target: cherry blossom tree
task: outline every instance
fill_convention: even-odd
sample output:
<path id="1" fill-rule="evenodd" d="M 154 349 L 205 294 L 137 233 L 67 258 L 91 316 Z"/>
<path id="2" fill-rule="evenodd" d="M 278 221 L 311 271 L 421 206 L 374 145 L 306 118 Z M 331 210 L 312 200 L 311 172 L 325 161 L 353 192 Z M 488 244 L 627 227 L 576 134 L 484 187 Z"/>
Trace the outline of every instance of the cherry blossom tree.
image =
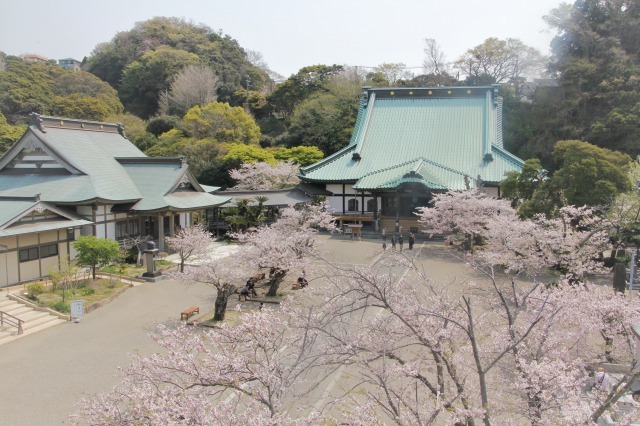
<path id="1" fill-rule="evenodd" d="M 217 423 L 225 416 L 224 424 L 285 424 L 331 422 L 313 411 L 309 418 L 290 411 L 332 371 L 348 370 L 349 381 L 339 394 L 325 395 L 313 405 L 321 410 L 337 408 L 342 420 L 357 425 L 386 424 L 409 425 L 442 424 L 463 425 L 496 424 L 568 425 L 596 423 L 602 415 L 614 413 L 624 422 L 637 421 L 639 411 L 621 412 L 616 402 L 638 374 L 637 369 L 626 375 L 609 396 L 589 391 L 587 368 L 606 360 L 637 365 L 629 326 L 640 321 L 640 299 L 589 283 L 585 274 L 599 267 L 591 261 L 605 238 L 597 227 L 597 218 L 589 210 L 569 208 L 554 219 L 519 220 L 512 210 L 504 210 L 497 200 L 469 197 L 472 207 L 482 199 L 484 217 L 449 222 L 464 235 L 481 235 L 487 244 L 463 258 L 464 264 L 480 272 L 485 279 L 476 282 L 437 284 L 407 253 L 379 252 L 367 267 L 323 264 L 323 285 L 310 287 L 303 300 L 289 299 L 277 310 L 266 309 L 241 315 L 240 323 L 206 331 L 160 328 L 158 342 L 164 351 L 149 357 L 135 356 L 124 384 L 106 396 L 86 401 L 77 418 L 98 424 L 127 423 Z M 307 264 L 310 257 L 320 255 L 314 236 L 317 228 L 334 226 L 323 205 L 301 209 L 287 208 L 277 223 L 237 237 L 245 243 L 242 256 L 248 263 L 284 273 Z M 561 276 L 549 276 L 549 268 L 560 270 Z"/>
<path id="2" fill-rule="evenodd" d="M 232 237 L 245 244 L 243 255 L 246 262 L 269 271 L 270 286 L 266 296 L 276 296 L 280 284 L 290 270 L 301 270 L 306 268 L 311 258 L 319 254 L 318 247 L 319 243 L 316 238 L 317 232 L 322 229 L 332 232 L 336 229 L 334 220 L 325 203 L 320 203 L 298 207 L 290 206 L 284 209 L 279 219 L 271 225 L 260 227 L 256 232 L 232 234 Z"/>
<path id="3" fill-rule="evenodd" d="M 297 177 L 299 166 L 290 161 L 271 164 L 265 162 L 245 163 L 238 169 L 234 169 L 229 172 L 232 179 L 238 182 L 233 189 L 242 190 L 266 190 L 290 188 L 299 183 L 299 178 Z"/>
<path id="4" fill-rule="evenodd" d="M 279 312 L 269 309 L 243 314 L 238 325 L 221 324 L 218 328 L 190 329 L 183 326 L 175 329 L 160 325 L 153 338 L 164 351 L 150 356 L 133 355 L 131 364 L 124 373 L 127 379 L 110 393 L 81 401 L 81 410 L 71 418 L 79 424 L 159 424 L 298 425 L 314 424 L 319 421 L 319 414 L 313 410 L 309 415 L 292 419 L 291 406 L 284 404 L 286 398 L 294 398 L 314 388 L 316 384 L 316 369 L 322 358 L 312 353 L 316 338 L 307 325 L 304 312 L 284 306 Z"/>
<path id="5" fill-rule="evenodd" d="M 182 228 L 174 237 L 165 238 L 168 246 L 179 253 L 180 258 L 179 271 L 184 272 L 185 263 L 188 259 L 196 257 L 202 257 L 206 254 L 208 246 L 212 243 L 211 234 L 201 225 L 194 225 L 194 226 Z"/>
<path id="6" fill-rule="evenodd" d="M 234 294 L 237 288 L 237 283 L 241 283 L 246 274 L 245 270 L 242 266 L 242 257 L 235 255 L 227 258 L 223 261 L 211 259 L 207 259 L 203 262 L 197 265 L 187 265 L 182 273 L 173 273 L 171 277 L 188 282 L 201 282 L 216 288 L 216 297 L 214 307 L 214 321 L 224 321 L 229 297 Z"/>
<path id="7" fill-rule="evenodd" d="M 476 189 L 466 191 L 451 191 L 434 195 L 431 207 L 418 207 L 416 214 L 426 232 L 430 234 L 445 234 L 448 241 L 456 242 L 467 241 L 469 248 L 473 242 L 477 242 L 484 237 L 487 221 L 496 215 L 509 212 L 510 217 L 513 210 L 507 201 L 494 199 Z"/>

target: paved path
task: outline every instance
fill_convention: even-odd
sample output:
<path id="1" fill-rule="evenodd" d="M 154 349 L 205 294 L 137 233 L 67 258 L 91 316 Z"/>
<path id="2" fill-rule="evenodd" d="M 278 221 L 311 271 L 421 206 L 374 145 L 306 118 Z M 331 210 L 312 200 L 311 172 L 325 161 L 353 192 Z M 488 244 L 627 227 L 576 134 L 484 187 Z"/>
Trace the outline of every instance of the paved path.
<path id="1" fill-rule="evenodd" d="M 68 415 L 76 411 L 76 401 L 83 396 L 106 392 L 121 381 L 116 368 L 129 365 L 128 353 L 154 353 L 159 349 L 147 335 L 160 323 L 177 326 L 181 310 L 193 305 L 200 306 L 203 311 L 214 305 L 214 290 L 202 284 L 187 285 L 170 280 L 146 283 L 128 290 L 112 302 L 86 315 L 79 324 L 68 323 L 7 344 L 0 347 L 0 425 L 57 425 L 65 423 Z M 380 240 L 355 241 L 338 236 L 323 235 L 319 238 L 325 242 L 326 257 L 327 261 L 350 265 L 366 265 L 381 248 Z M 422 250 L 422 262 L 435 278 L 464 282 L 470 278 L 469 271 L 449 255 L 441 254 L 441 244 L 426 243 L 435 250 Z M 235 247 L 218 244 L 213 249 L 219 259 Z M 339 375 L 334 377 L 340 388 L 342 384 Z"/>
<path id="2" fill-rule="evenodd" d="M 24 426 L 64 424 L 68 415 L 76 410 L 76 401 L 83 396 L 108 391 L 122 380 L 117 377 L 117 367 L 126 367 L 129 363 L 128 354 L 133 352 L 146 353 L 156 352 L 158 348 L 147 335 L 158 324 L 178 325 L 180 312 L 191 305 L 212 307 L 214 299 L 214 290 L 202 284 L 186 285 L 170 279 L 153 283 L 147 283 L 129 289 L 114 301 L 86 315 L 80 323 L 68 323 L 1 346 L 0 353 L 0 425 Z"/>

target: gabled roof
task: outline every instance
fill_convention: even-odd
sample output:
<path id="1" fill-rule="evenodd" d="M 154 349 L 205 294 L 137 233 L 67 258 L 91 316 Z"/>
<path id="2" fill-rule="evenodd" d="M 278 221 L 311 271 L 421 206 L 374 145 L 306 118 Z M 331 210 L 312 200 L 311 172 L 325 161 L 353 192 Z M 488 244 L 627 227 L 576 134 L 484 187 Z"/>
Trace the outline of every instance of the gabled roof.
<path id="1" fill-rule="evenodd" d="M 505 172 L 521 169 L 523 161 L 504 150 L 502 139 L 502 100 L 497 96 L 496 87 L 451 87 L 447 88 L 395 88 L 367 89 L 363 97 L 350 145 L 313 165 L 301 168 L 301 179 L 308 182 L 355 182 L 356 189 L 374 190 L 394 187 L 404 182 L 419 182 L 432 189 L 464 189 L 469 182 L 473 185 L 479 181 L 497 183 L 503 179 Z M 404 177 L 412 170 L 421 176 Z M 420 170 L 415 169 L 420 163 Z"/>
<path id="2" fill-rule="evenodd" d="M 136 185 L 142 196 L 140 200 L 131 206 L 130 210 L 137 211 L 152 211 L 167 210 L 176 211 L 217 206 L 228 202 L 230 197 L 211 194 L 210 190 L 214 187 L 203 188 L 189 171 L 186 163 L 183 158 L 123 158 L 117 159 L 127 174 Z"/>
<path id="3" fill-rule="evenodd" d="M 89 200 L 98 200 L 114 202 L 124 202 L 140 199 L 141 195 L 136 186 L 122 169 L 115 157 L 147 157 L 142 152 L 125 138 L 123 128 L 115 124 L 92 122 L 45 116 L 31 116 L 31 123 L 23 136 L 0 159 L 0 177 L 4 182 L 0 183 L 0 189 L 30 191 L 20 194 L 30 196 L 40 192 L 46 200 L 54 202 L 81 202 Z M 65 185 L 59 185 L 51 190 L 51 182 L 59 179 L 59 175 L 77 179 L 68 180 Z M 23 186 L 25 176 L 30 179 L 31 185 Z M 9 192 L 0 192 L 0 195 L 14 195 Z"/>
<path id="4" fill-rule="evenodd" d="M 37 198 L 22 198 L 0 198 L 0 203 L 2 203 L 2 209 L 0 209 L 0 237 L 36 232 L 77 227 L 93 223 L 47 203 L 41 201 Z"/>
<path id="5" fill-rule="evenodd" d="M 201 187 L 190 173 L 185 161 L 180 158 L 150 158 L 126 139 L 123 126 L 116 124 L 86 121 L 32 114 L 29 127 L 23 136 L 0 159 L 0 197 L 34 196 L 38 193 L 43 201 L 59 204 L 85 204 L 97 202 L 120 204 L 135 211 L 180 210 L 204 208 L 222 204 L 229 199 L 208 193 L 215 191 L 215 187 Z M 184 192 L 178 196 L 174 196 L 173 192 Z"/>

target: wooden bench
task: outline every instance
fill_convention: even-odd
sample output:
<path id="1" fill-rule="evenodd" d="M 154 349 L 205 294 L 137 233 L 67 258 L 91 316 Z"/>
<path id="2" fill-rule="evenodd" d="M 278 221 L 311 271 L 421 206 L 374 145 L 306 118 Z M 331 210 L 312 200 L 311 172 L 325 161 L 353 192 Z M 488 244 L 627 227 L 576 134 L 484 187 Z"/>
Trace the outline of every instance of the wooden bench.
<path id="1" fill-rule="evenodd" d="M 198 314 L 199 314 L 199 307 L 193 306 L 192 307 L 185 309 L 181 314 L 181 320 L 183 321 L 187 321 L 191 315 Z"/>

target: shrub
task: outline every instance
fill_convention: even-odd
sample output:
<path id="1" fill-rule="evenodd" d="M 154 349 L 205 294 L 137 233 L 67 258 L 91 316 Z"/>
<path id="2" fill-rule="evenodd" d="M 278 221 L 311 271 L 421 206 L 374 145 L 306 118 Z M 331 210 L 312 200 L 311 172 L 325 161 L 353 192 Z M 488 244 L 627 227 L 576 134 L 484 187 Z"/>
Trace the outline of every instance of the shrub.
<path id="1" fill-rule="evenodd" d="M 61 313 L 69 313 L 70 311 L 70 307 L 69 303 L 61 300 L 51 305 L 51 309 Z"/>
<path id="2" fill-rule="evenodd" d="M 44 293 L 44 285 L 40 282 L 36 282 L 29 284 L 27 287 L 28 297 L 33 300 L 37 300 L 37 297 L 43 293 Z"/>
<path id="3" fill-rule="evenodd" d="M 80 295 L 85 296 L 93 295 L 95 293 L 95 289 L 90 287 L 85 287 L 80 289 L 79 288 L 78 292 Z"/>

